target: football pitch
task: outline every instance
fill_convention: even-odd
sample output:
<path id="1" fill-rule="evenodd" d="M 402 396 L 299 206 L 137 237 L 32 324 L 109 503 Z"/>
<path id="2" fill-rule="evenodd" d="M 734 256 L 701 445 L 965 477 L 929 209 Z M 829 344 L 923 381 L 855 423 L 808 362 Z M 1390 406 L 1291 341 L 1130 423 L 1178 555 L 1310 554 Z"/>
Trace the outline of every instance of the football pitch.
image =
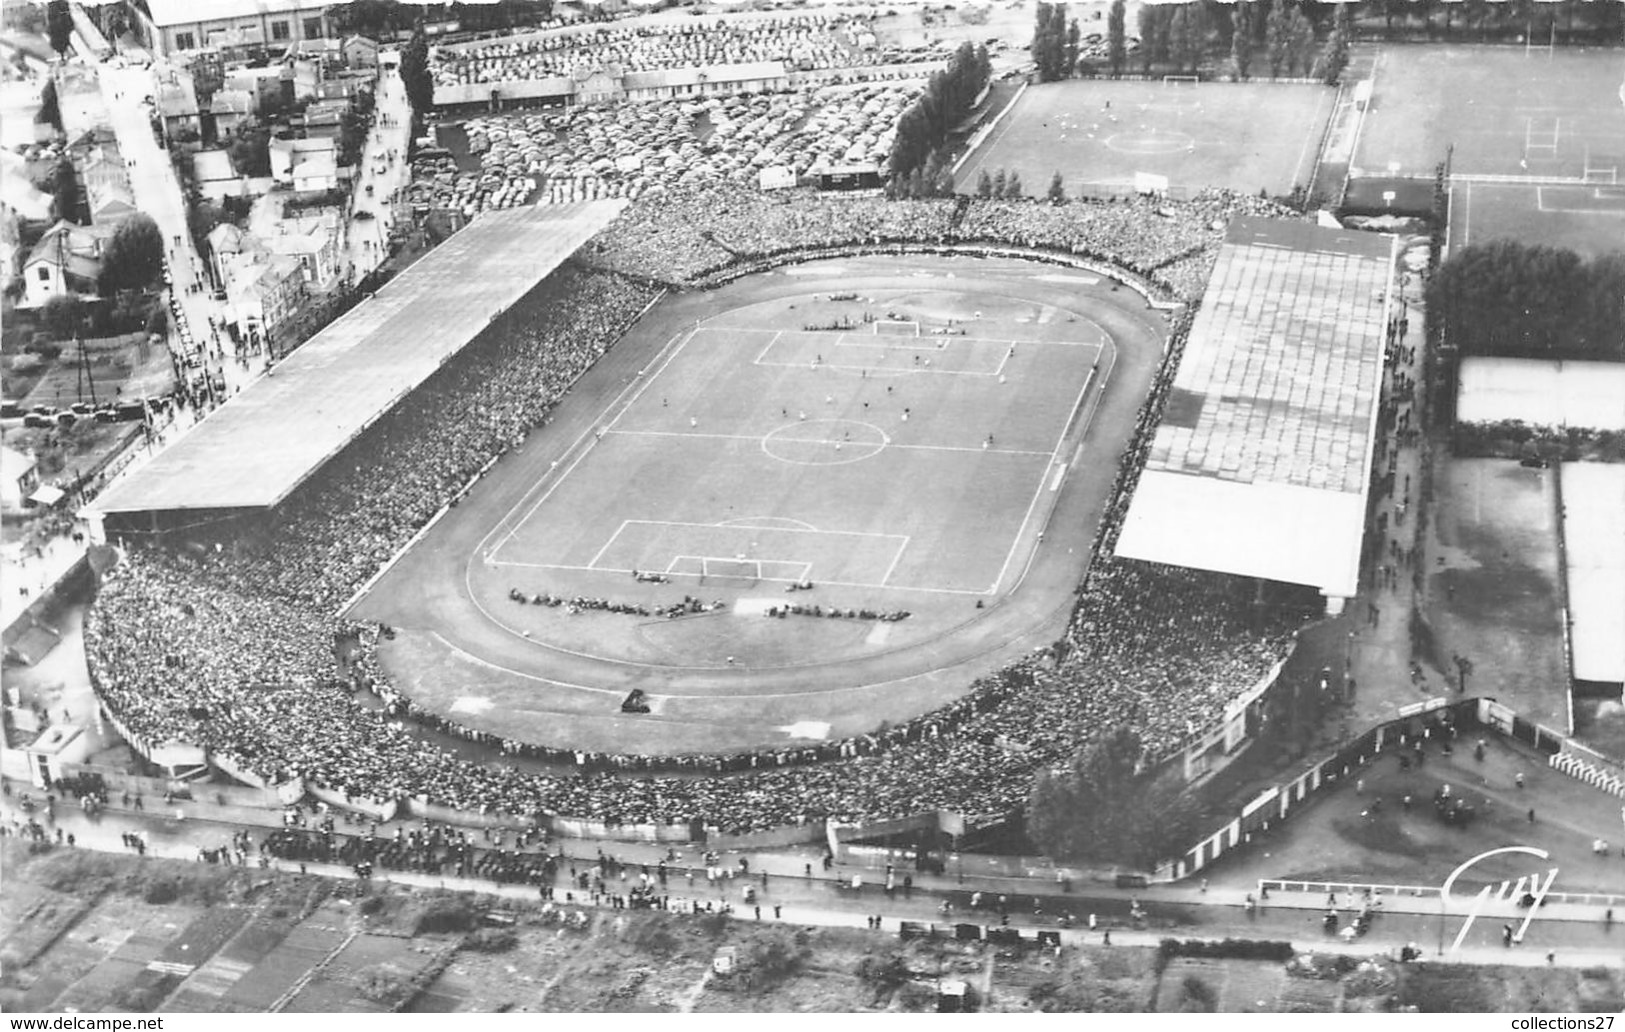
<path id="1" fill-rule="evenodd" d="M 1091 196 L 1123 195 L 1133 190 L 1137 173 L 1165 177 L 1175 196 L 1214 186 L 1285 196 L 1295 185 L 1309 186 L 1337 90 L 1315 85 L 1077 80 L 1030 86 L 954 176 L 960 192 L 973 192 L 982 172 L 1018 172 L 1027 195 L 1042 195 L 1058 170 L 1069 197 L 1086 190 Z"/>
<path id="2" fill-rule="evenodd" d="M 821 601 L 842 603 L 827 592 L 849 591 L 853 605 L 879 610 L 902 609 L 913 592 L 992 596 L 1018 572 L 1016 549 L 1046 489 L 1062 472 L 1061 446 L 1108 344 L 1102 330 L 1086 322 L 1019 325 L 999 299 L 913 291 L 865 302 L 806 295 L 734 312 L 700 325 L 669 347 L 620 408 L 606 412 L 588 448 L 500 526 L 482 552 L 485 564 L 531 583 L 562 574 L 598 574 L 605 594 L 621 592 L 635 573 L 663 575 L 688 590 L 781 591 L 789 584 L 815 584 Z M 803 330 L 798 314 L 851 329 Z M 925 318 L 886 319 L 883 310 Z"/>
<path id="3" fill-rule="evenodd" d="M 1107 276 L 1001 258 L 870 257 L 807 263 L 658 303 L 573 389 L 548 423 L 503 458 L 360 595 L 348 615 L 391 626 L 379 660 L 415 702 L 466 725 L 537 742 L 636 752 L 706 751 L 858 733 L 926 711 L 964 693 L 976 679 L 1048 644 L 1061 632 L 1167 329 L 1163 315 Z M 651 711 L 628 718 L 619 706 L 634 687 Z"/>
<path id="4" fill-rule="evenodd" d="M 1384 48 L 1377 66 L 1374 100 L 1362 129 L 1354 174 L 1432 177 L 1435 165 L 1451 156 L 1450 246 L 1455 247 L 1503 238 L 1565 246 L 1589 256 L 1620 249 L 1625 233 L 1625 59 L 1618 51 L 1503 47 L 1406 47 Z"/>

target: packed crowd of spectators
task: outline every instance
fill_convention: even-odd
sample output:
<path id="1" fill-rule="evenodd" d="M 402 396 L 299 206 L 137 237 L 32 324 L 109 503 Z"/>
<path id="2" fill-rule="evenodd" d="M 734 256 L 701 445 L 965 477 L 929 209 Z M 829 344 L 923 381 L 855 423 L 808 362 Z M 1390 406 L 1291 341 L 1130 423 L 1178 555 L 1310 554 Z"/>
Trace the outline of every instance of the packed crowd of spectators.
<path id="1" fill-rule="evenodd" d="M 844 740 L 729 755 L 645 756 L 598 754 L 512 741 L 424 712 L 390 683 L 376 659 L 377 626 L 344 624 L 328 616 L 466 483 L 539 424 L 568 385 L 612 344 L 655 292 L 632 279 L 568 266 L 555 275 L 532 317 L 473 346 L 323 471 L 269 522 L 175 548 L 135 548 L 107 578 L 85 628 L 93 678 L 109 709 L 139 744 L 192 743 L 232 759 L 238 768 L 274 784 L 298 777 L 359 799 L 419 798 L 468 811 L 558 815 L 616 823 L 706 823 L 736 832 L 831 818 L 852 823 L 942 809 L 969 814 L 1005 813 L 1023 805 L 1036 771 L 1063 761 L 1092 737 L 1129 719 L 1159 756 L 1217 719 L 1228 701 L 1260 680 L 1282 657 L 1304 611 L 1251 605 L 1244 585 L 1224 576 L 1111 558 L 1110 549 L 1172 379 L 1190 318 L 1182 318 L 1128 450 L 1070 628 L 1054 647 L 981 680 L 956 702 L 901 724 Z M 1222 234 L 1224 214 L 1258 205 L 1227 193 L 1184 203 L 1067 206 L 858 200 L 720 190 L 708 196 L 682 192 L 634 210 L 590 248 L 598 259 L 643 274 L 678 280 L 762 254 L 876 238 L 998 241 L 1007 232 L 1023 246 L 1085 250 L 1148 270 L 1187 260 Z M 414 732 L 416 725 L 570 768 L 559 774 L 466 759 Z"/>
<path id="2" fill-rule="evenodd" d="M 654 26 L 605 26 L 494 40 L 476 46 L 436 49 L 431 69 L 436 85 L 500 83 L 559 77 L 579 77 L 607 67 L 630 73 L 781 61 L 789 68 L 836 68 L 877 62 L 879 54 L 858 44 L 874 41 L 867 22 L 857 17 L 838 19 L 819 12 L 750 20 L 718 20 Z"/>
<path id="3" fill-rule="evenodd" d="M 742 261 L 851 244 L 928 243 L 963 246 L 1014 246 L 1105 261 L 1139 275 L 1184 299 L 1199 298 L 1230 219 L 1238 215 L 1302 217 L 1275 201 L 1227 190 L 1209 189 L 1184 202 L 1143 196 L 1110 203 L 1078 201 L 1062 205 L 1020 200 L 956 199 L 888 201 L 878 197 L 835 197 L 808 191 L 773 194 L 737 185 L 714 185 L 702 189 L 679 186 L 662 190 L 657 203 L 634 207 L 589 245 L 585 253 L 609 267 L 664 282 L 692 284 Z"/>

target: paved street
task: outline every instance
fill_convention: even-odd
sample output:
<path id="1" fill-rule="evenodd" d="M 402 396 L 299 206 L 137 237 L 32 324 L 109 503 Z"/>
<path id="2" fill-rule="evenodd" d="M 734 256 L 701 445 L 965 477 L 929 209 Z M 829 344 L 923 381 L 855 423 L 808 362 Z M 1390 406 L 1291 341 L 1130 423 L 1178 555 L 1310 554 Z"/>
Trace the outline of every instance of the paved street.
<path id="1" fill-rule="evenodd" d="M 393 67 L 381 67 L 376 93 L 375 119 L 369 135 L 354 192 L 346 243 L 346 266 L 353 271 L 352 282 L 359 282 L 381 265 L 387 257 L 389 232 L 394 223 L 393 197 L 408 183 L 411 114 L 402 79 Z M 393 66 L 398 52 L 386 51 L 379 54 L 381 65 Z"/>
<path id="2" fill-rule="evenodd" d="M 1276 892 L 1256 913 L 1248 910 L 1241 890 L 1206 891 L 1195 885 L 1126 890 L 1091 884 L 1066 893 L 1033 880 L 911 873 L 913 888 L 905 893 L 899 868 L 894 892 L 885 892 L 882 871 L 839 865 L 826 873 L 819 848 L 748 854 L 749 872 L 708 882 L 699 853 L 691 846 L 672 858 L 664 846 L 563 839 L 553 846 L 567 856 L 554 887 L 557 903 L 592 909 L 585 892 L 566 897 L 570 869 L 585 870 L 599 863 L 600 849 L 622 866 L 607 874 L 608 892 L 624 891 L 642 872 L 668 860 L 665 894 L 673 901 L 732 903 L 737 920 L 758 920 L 741 895 L 747 882 L 756 887 L 764 921 L 772 921 L 773 904 L 782 907 L 780 921 L 852 928 L 871 915 L 880 915 L 883 931 L 894 932 L 903 919 L 947 925 L 961 920 L 993 927 L 1002 923 L 997 900 L 1006 896 L 1010 927 L 1061 931 L 1063 941 L 1101 946 L 1108 931 L 1112 945 L 1153 945 L 1165 937 L 1286 939 L 1299 950 L 1387 956 L 1409 942 L 1420 946 L 1426 959 L 1453 962 L 1584 967 L 1625 964 L 1625 928 L 1605 922 L 1596 909 L 1548 904 L 1530 924 L 1523 943 L 1509 949 L 1500 944 L 1502 923 L 1520 923 L 1526 912 L 1491 903 L 1455 949 L 1467 908 L 1458 905 L 1441 924 L 1437 901 L 1387 900 L 1367 935 L 1347 942 L 1323 931 L 1324 896 Z M 270 827 L 281 826 L 277 813 L 243 810 L 217 822 L 202 814 L 228 809 L 190 801 L 165 804 L 153 798 L 141 815 L 112 808 L 94 822 L 72 808 L 59 806 L 53 826 L 75 836 L 77 847 L 129 854 L 120 837 L 131 830 L 145 836 L 150 856 L 197 860 L 199 849 L 226 846 L 235 832 L 247 829 L 256 845 Z M 538 887 L 378 869 L 373 880 L 427 888 L 480 892 L 518 900 L 538 900 Z M 356 876 L 342 865 L 270 860 L 270 867 L 352 880 Z M 16 807 L 23 790 L 39 800 L 39 791 L 13 786 L 3 816 L 8 823 L 23 816 Z M 1127 911 L 1136 899 L 1145 911 L 1145 921 L 1130 922 Z M 720 864 L 737 871 L 740 854 L 727 853 Z M 340 834 L 365 833 L 364 826 L 339 825 Z M 1070 913 L 1076 926 L 1063 930 L 1056 919 Z M 856 891 L 848 886 L 855 873 L 866 883 Z M 971 910 L 971 893 L 981 893 L 981 908 Z M 393 836 L 394 824 L 379 827 L 379 837 Z M 248 864 L 258 866 L 257 852 L 249 853 Z M 1341 903 L 1346 917 L 1354 900 Z"/>

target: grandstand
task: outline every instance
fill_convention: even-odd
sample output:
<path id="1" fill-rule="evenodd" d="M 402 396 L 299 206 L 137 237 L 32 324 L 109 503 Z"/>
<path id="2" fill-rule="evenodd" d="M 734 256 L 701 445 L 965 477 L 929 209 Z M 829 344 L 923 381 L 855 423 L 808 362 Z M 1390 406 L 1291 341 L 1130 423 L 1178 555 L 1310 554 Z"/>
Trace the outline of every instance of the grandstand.
<path id="1" fill-rule="evenodd" d="M 118 481 L 86 510 L 94 533 L 105 537 L 126 530 L 156 530 L 201 518 L 273 507 L 540 284 L 587 240 L 613 221 L 626 202 L 610 200 L 517 209 L 484 215 L 445 242 L 202 421 L 155 458 Z"/>
<path id="2" fill-rule="evenodd" d="M 1118 556 L 1316 587 L 1335 611 L 1357 592 L 1362 539 L 1370 480 L 1397 238 L 1245 216 L 1231 223 L 1115 549 Z"/>

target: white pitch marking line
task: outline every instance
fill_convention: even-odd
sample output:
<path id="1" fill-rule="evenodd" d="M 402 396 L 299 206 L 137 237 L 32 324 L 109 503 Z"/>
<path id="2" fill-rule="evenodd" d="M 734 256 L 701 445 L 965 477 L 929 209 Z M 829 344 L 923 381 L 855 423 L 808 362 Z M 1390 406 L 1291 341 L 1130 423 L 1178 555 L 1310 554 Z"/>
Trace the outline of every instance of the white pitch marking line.
<path id="1" fill-rule="evenodd" d="M 588 563 L 588 568 L 596 568 L 599 560 L 605 554 L 618 538 L 627 525 L 629 521 L 623 520 L 620 525 Z"/>
<path id="2" fill-rule="evenodd" d="M 775 331 L 765 347 L 762 350 L 752 364 L 761 365 L 766 364 L 762 361 L 773 348 L 779 339 L 780 333 Z"/>
<path id="3" fill-rule="evenodd" d="M 993 594 L 992 590 L 951 589 L 913 586 L 895 586 L 882 583 L 836 581 L 819 579 L 817 583 L 821 586 L 874 590 L 886 589 L 902 591 L 969 596 L 987 596 Z M 499 560 L 491 564 L 499 568 L 537 569 L 587 573 L 630 574 L 632 570 L 614 568 Z M 777 583 L 796 583 L 796 578 L 769 577 L 765 575 L 760 579 Z M 674 577 L 700 577 L 698 574 L 675 572 L 668 566 L 667 573 Z M 772 562 L 792 562 L 792 560 L 768 560 Z"/>
<path id="4" fill-rule="evenodd" d="M 888 566 L 879 584 L 883 587 L 888 584 L 911 540 L 911 536 L 904 536 L 903 541 L 899 546 L 891 562 Z"/>
<path id="5" fill-rule="evenodd" d="M 894 449 L 912 451 L 943 452 L 972 452 L 982 454 L 992 454 L 1026 456 L 1049 456 L 1055 453 L 1035 450 L 1029 450 L 933 445 L 888 443 L 883 446 L 882 450 Z M 732 440 L 758 443 L 764 440 L 764 435 L 708 434 L 645 430 L 609 430 L 610 434 L 637 436 Z M 837 443 L 860 445 L 867 443 L 862 441 L 851 442 L 829 438 L 784 438 L 792 443 L 832 444 Z M 633 522 L 656 522 L 652 521 L 628 521 Z"/>

